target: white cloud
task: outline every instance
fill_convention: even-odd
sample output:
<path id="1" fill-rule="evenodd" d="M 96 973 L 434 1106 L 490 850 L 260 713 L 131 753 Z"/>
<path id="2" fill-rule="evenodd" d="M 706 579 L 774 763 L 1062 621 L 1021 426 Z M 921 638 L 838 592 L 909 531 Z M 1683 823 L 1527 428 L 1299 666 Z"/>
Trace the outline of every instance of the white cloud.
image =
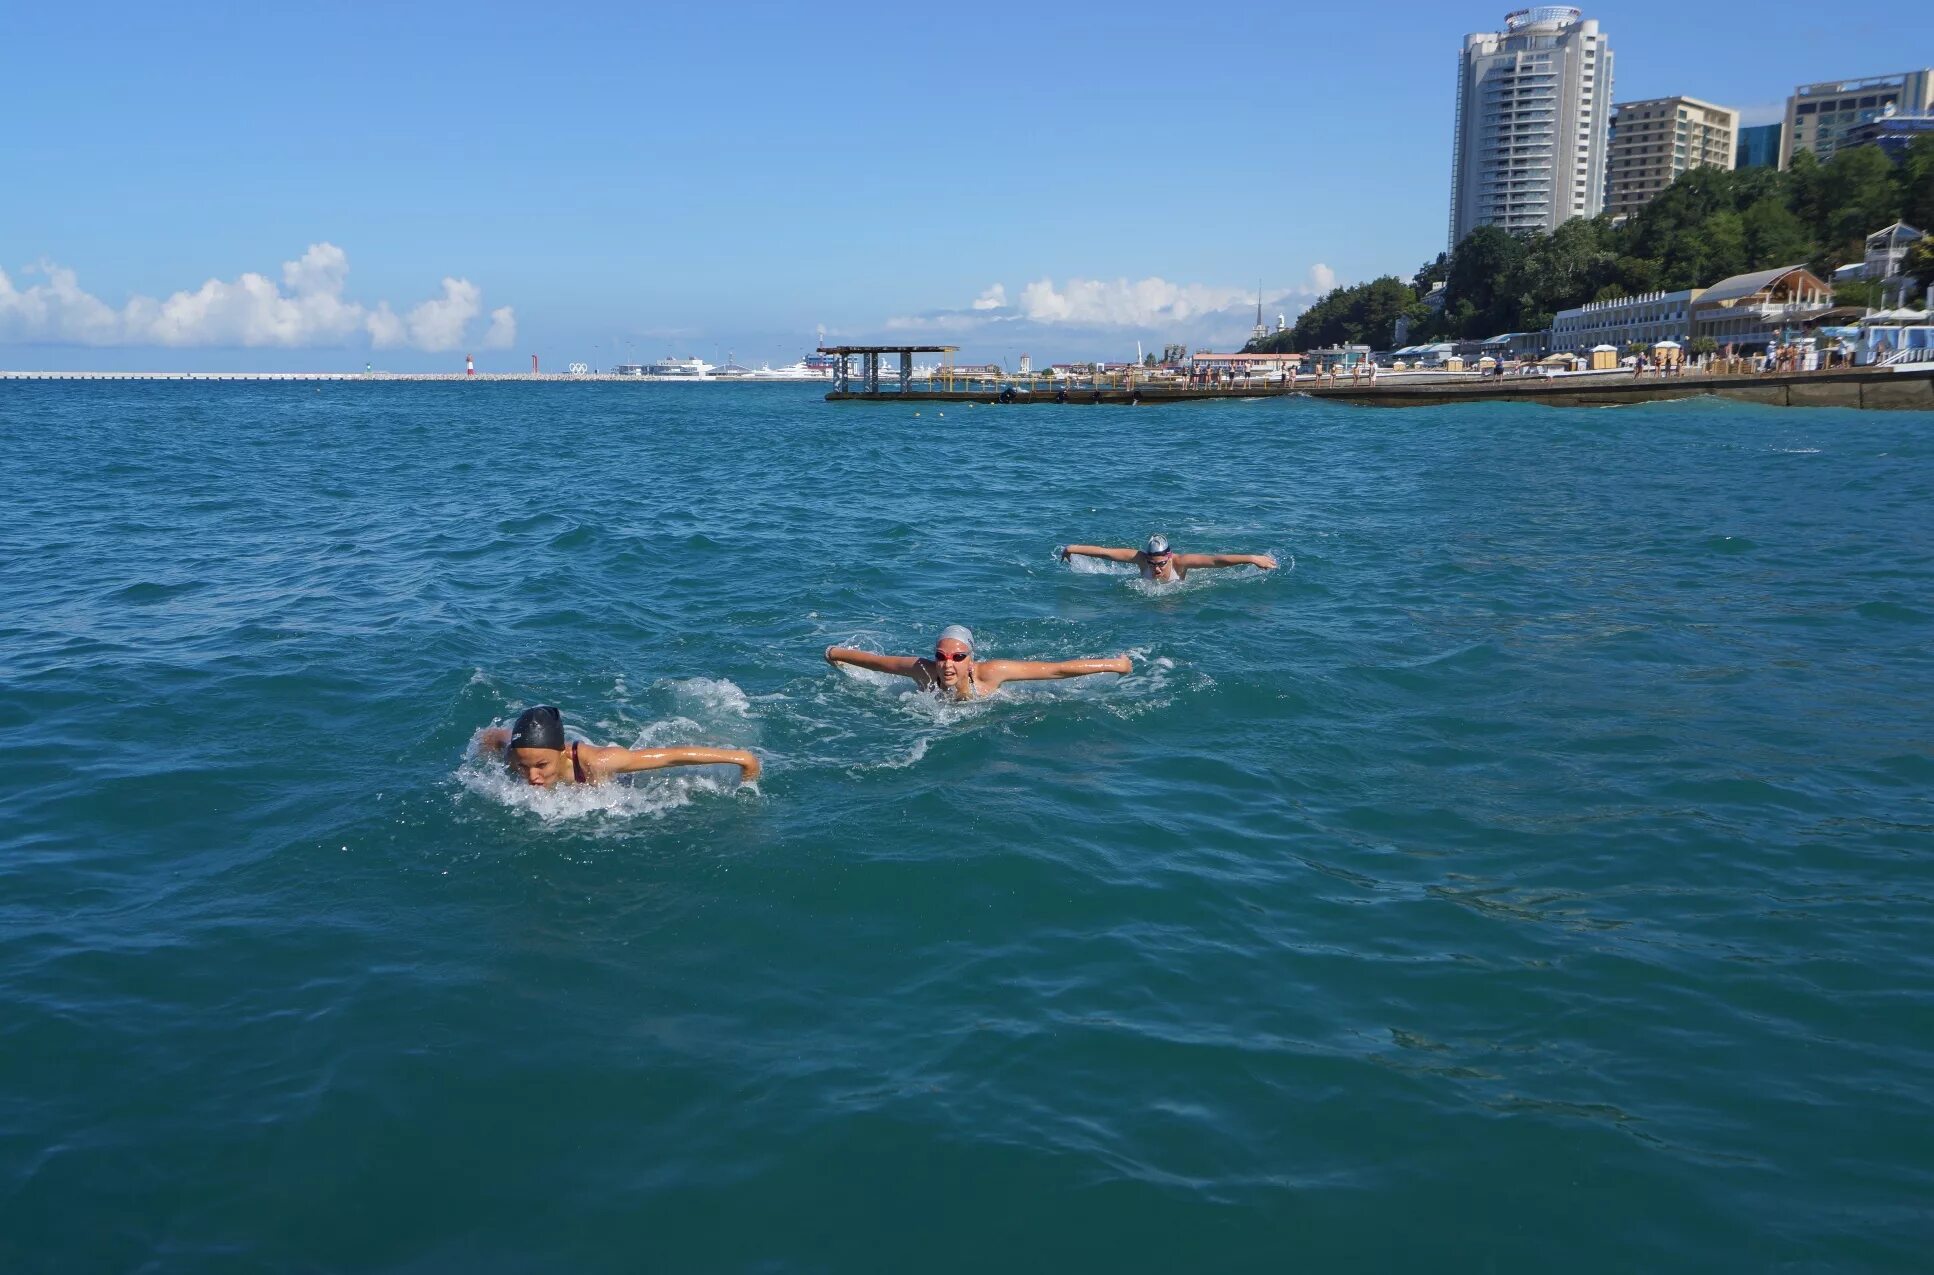
<path id="1" fill-rule="evenodd" d="M 1087 326 L 1136 328 L 1186 322 L 1200 316 L 1236 306 L 1255 295 L 1244 288 L 1174 284 L 1155 276 L 1140 281 L 1071 279 L 1060 289 L 1049 278 L 1026 284 L 1015 307 L 1022 318 L 1042 323 L 1072 323 Z"/>
<path id="2" fill-rule="evenodd" d="M 397 316 L 386 301 L 380 303 L 366 318 L 366 328 L 375 347 L 380 349 L 399 348 L 408 345 L 408 336 L 403 320 Z"/>
<path id="3" fill-rule="evenodd" d="M 364 332 L 378 348 L 409 346 L 430 352 L 460 347 L 467 326 L 482 313 L 481 290 L 464 279 L 445 278 L 442 296 L 421 303 L 400 319 L 385 300 L 370 308 L 344 297 L 349 264 L 346 253 L 331 243 L 312 244 L 299 259 L 283 263 L 281 285 L 260 273 L 246 272 L 232 281 L 210 279 L 194 290 L 179 291 L 162 300 L 136 295 L 118 309 L 81 289 L 75 271 L 46 261 L 31 269 L 44 279 L 22 289 L 0 269 L 0 340 L 66 343 L 94 346 L 183 347 L 231 346 L 292 348 L 339 345 Z M 508 344 L 516 334 L 510 306 L 493 311 L 490 333 Z"/>
<path id="4" fill-rule="evenodd" d="M 993 284 L 964 306 L 890 318 L 883 325 L 886 330 L 963 339 L 981 351 L 1053 349 L 1055 357 L 1116 356 L 1133 350 L 1135 341 L 1180 342 L 1203 348 L 1232 348 L 1248 338 L 1255 321 L 1256 291 L 1250 286 L 1177 283 L 1151 276 L 1140 280 L 1068 279 L 1064 284 L 1047 277 L 1027 284 L 1010 300 L 1003 284 Z M 1265 321 L 1272 323 L 1278 313 L 1292 319 L 1335 283 L 1335 273 L 1326 265 L 1311 266 L 1306 283 L 1264 294 Z"/>
<path id="5" fill-rule="evenodd" d="M 443 296 L 420 303 L 410 311 L 406 320 L 411 346 L 427 351 L 452 351 L 463 344 L 465 327 L 481 313 L 481 291 L 466 279 L 446 278 L 442 281 Z"/>
<path id="6" fill-rule="evenodd" d="M 968 331 L 1003 323 L 1106 329 L 1193 329 L 1219 316 L 1249 313 L 1252 322 L 1256 293 L 1248 287 L 1171 282 L 1156 276 L 1137 280 L 1100 280 L 1072 278 L 1060 286 L 1049 277 L 1026 284 L 1010 304 L 1003 284 L 993 284 L 962 309 L 947 309 L 888 319 L 886 328 L 899 330 L 926 329 Z M 1312 266 L 1308 285 L 1264 295 L 1264 303 L 1273 310 L 1328 290 L 1335 282 L 1335 273 L 1324 264 Z"/>
<path id="7" fill-rule="evenodd" d="M 510 349 L 516 344 L 516 322 L 512 307 L 506 306 L 492 310 L 490 325 L 482 340 L 482 347 L 488 349 Z"/>

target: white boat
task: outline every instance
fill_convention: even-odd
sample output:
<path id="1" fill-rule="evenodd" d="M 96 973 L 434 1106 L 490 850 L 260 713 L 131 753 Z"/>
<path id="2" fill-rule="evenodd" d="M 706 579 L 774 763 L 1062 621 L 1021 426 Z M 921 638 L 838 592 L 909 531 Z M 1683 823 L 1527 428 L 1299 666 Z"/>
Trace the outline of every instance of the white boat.
<path id="1" fill-rule="evenodd" d="M 831 365 L 815 367 L 812 360 L 803 360 L 776 369 L 767 364 L 749 373 L 751 379 L 781 381 L 829 381 L 832 377 Z"/>
<path id="2" fill-rule="evenodd" d="M 646 365 L 644 374 L 653 377 L 687 379 L 704 379 L 713 370 L 713 366 L 694 356 L 680 359 L 669 356 L 662 360 Z"/>

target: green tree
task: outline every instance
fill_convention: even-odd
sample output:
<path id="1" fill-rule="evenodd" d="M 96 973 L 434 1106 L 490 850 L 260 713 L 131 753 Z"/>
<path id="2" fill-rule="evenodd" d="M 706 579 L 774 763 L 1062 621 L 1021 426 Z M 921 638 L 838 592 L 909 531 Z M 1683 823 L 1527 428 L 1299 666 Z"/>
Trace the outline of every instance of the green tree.
<path id="1" fill-rule="evenodd" d="M 1858 146 L 1838 151 L 1822 169 L 1821 194 L 1826 207 L 1822 236 L 1827 261 L 1839 264 L 1859 259 L 1863 255 L 1865 236 L 1896 221 L 1902 209 L 1902 192 L 1892 164 L 1877 146 Z"/>
<path id="2" fill-rule="evenodd" d="M 1923 134 L 1913 139 L 1901 163 L 1898 175 L 1901 188 L 1901 219 L 1918 229 L 1934 233 L 1934 135 Z"/>
<path id="3" fill-rule="evenodd" d="M 1849 280 L 1834 284 L 1833 298 L 1835 305 L 1877 308 L 1883 305 L 1884 287 L 1881 282 L 1865 280 Z"/>
<path id="4" fill-rule="evenodd" d="M 1764 269 L 1812 260 L 1818 254 L 1818 245 L 1807 234 L 1801 221 L 1776 194 L 1769 193 L 1756 200 L 1745 212 L 1742 219 L 1746 243 L 1747 269 Z"/>
<path id="5" fill-rule="evenodd" d="M 1496 226 L 1482 226 L 1470 233 L 1452 252 L 1447 275 L 1447 292 L 1458 302 L 1459 313 L 1469 316 L 1453 331 L 1461 337 L 1482 337 L 1513 329 L 1510 325 L 1519 317 L 1505 288 L 1515 280 L 1517 269 L 1527 254 L 1526 241 Z"/>
<path id="6" fill-rule="evenodd" d="M 1747 237 L 1743 218 L 1737 213 L 1728 210 L 1714 213 L 1701 224 L 1694 240 L 1699 248 L 1697 276 L 1695 280 L 1680 286 L 1694 287 L 1746 272 L 1748 268 Z"/>
<path id="7" fill-rule="evenodd" d="M 1934 285 L 1934 232 L 1910 247 L 1903 261 L 1903 274 L 1913 278 L 1923 290 Z"/>

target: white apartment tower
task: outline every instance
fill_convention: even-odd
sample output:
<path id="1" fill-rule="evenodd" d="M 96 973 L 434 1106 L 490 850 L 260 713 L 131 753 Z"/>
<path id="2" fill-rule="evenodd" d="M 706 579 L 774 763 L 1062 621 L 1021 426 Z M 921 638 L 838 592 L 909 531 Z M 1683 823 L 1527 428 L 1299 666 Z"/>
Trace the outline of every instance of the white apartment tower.
<path id="1" fill-rule="evenodd" d="M 1612 85 L 1612 52 L 1596 20 L 1585 20 L 1578 8 L 1542 5 L 1508 14 L 1503 32 L 1467 35 L 1460 60 L 1451 210 L 1452 247 L 1480 225 L 1497 225 L 1512 231 L 1550 231 L 1569 218 L 1602 212 Z"/>

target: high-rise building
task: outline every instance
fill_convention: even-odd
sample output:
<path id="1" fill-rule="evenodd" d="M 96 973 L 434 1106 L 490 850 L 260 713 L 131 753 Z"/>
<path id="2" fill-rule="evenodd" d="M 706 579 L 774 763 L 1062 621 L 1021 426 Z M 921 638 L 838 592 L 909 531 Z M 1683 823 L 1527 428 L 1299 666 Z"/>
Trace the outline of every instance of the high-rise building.
<path id="1" fill-rule="evenodd" d="M 1897 114 L 1922 114 L 1934 109 L 1934 68 L 1854 80 L 1828 82 L 1799 86 L 1787 101 L 1779 167 L 1789 168 L 1793 154 L 1800 150 L 1812 150 L 1821 161 L 1829 160 L 1857 126 L 1877 119 L 1891 107 Z"/>
<path id="2" fill-rule="evenodd" d="M 1615 104 L 1609 143 L 1606 209 L 1625 216 L 1637 211 L 1689 169 L 1701 167 L 1734 168 L 1738 112 L 1685 96 Z"/>
<path id="3" fill-rule="evenodd" d="M 1606 149 L 1612 87 L 1612 52 L 1596 21 L 1583 19 L 1581 9 L 1565 6 L 1539 6 L 1509 13 L 1503 32 L 1467 35 L 1460 58 L 1451 208 L 1451 242 L 1453 247 L 1478 226 L 1497 225 L 1512 231 L 1551 230 L 1572 217 L 1595 215 L 1603 209 Z"/>
<path id="4" fill-rule="evenodd" d="M 1741 169 L 1755 167 L 1778 167 L 1780 160 L 1780 142 L 1784 126 L 1778 123 L 1746 127 L 1739 130 L 1735 161 L 1735 168 Z"/>

